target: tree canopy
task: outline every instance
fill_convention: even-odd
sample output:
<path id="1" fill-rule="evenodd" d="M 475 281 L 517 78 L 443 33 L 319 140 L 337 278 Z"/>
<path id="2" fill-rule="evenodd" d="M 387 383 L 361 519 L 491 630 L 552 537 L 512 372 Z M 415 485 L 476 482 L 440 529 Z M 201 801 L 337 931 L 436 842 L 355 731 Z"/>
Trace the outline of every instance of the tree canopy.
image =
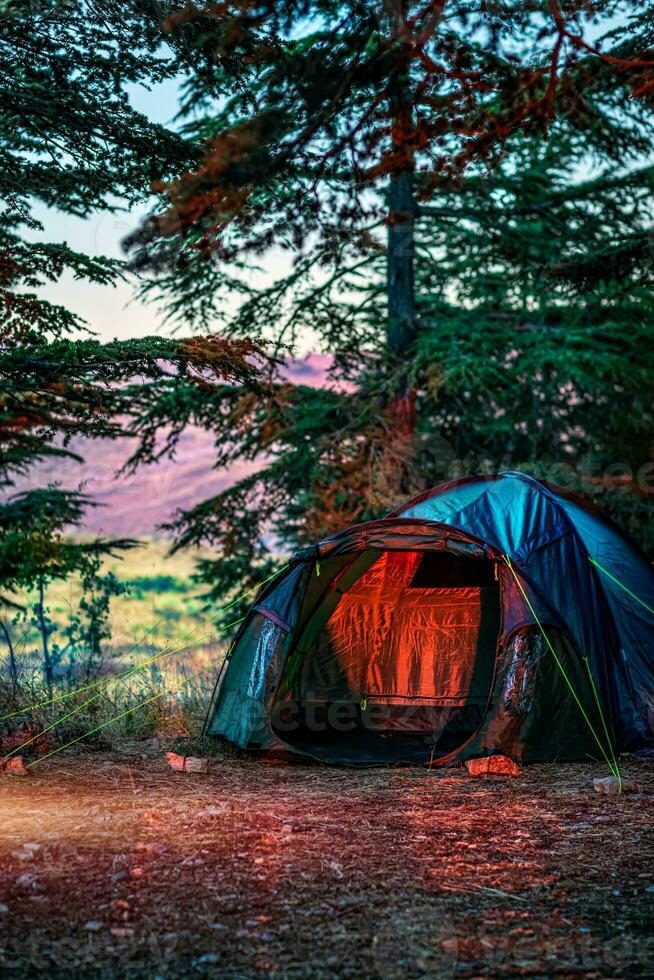
<path id="1" fill-rule="evenodd" d="M 344 524 L 380 514 L 398 499 L 441 478 L 479 469 L 527 468 L 600 498 L 628 528 L 646 535 L 651 460 L 651 150 L 654 56 L 647 4 L 635 3 L 627 14 L 611 0 L 534 3 L 293 0 L 157 5 L 137 0 L 32 4 L 10 0 L 0 30 L 2 213 L 0 235 L 2 476 L 6 486 L 42 455 L 67 453 L 70 436 L 134 437 L 130 466 L 173 452 L 184 425 L 199 424 L 216 434 L 216 467 L 254 459 L 258 471 L 170 522 L 178 546 L 211 542 L 219 557 L 201 568 L 215 596 L 269 573 L 280 545 L 290 549 Z M 160 302 L 179 336 L 99 343 L 69 310 L 44 302 L 38 288 L 66 270 L 98 284 L 137 274 L 142 297 Z M 150 201 L 153 213 L 128 239 L 130 265 L 77 253 L 63 242 L 39 242 L 36 203 L 78 216 Z M 182 95 L 176 129 L 154 125 L 131 107 L 130 86 L 155 84 L 178 79 Z M 290 383 L 282 370 L 284 360 L 307 334 L 332 359 L 328 385 L 320 390 Z M 51 499 L 78 518 L 86 501 L 73 490 L 47 489 Z M 281 254 L 289 268 L 274 281 L 262 278 L 262 269 Z M 11 510 L 28 526 L 30 492 Z M 607 474 L 628 493 L 607 492 Z"/>
<path id="2" fill-rule="evenodd" d="M 274 4 L 264 2 L 191 6 L 166 22 L 173 49 L 184 43 L 184 134 L 205 146 L 201 165 L 157 186 L 169 205 L 130 239 L 136 267 L 154 273 L 144 289 L 161 300 L 172 319 L 202 327 L 220 322 L 227 336 L 262 336 L 293 345 L 307 330 L 333 359 L 330 389 L 318 391 L 278 381 L 279 414 L 272 419 L 248 401 L 249 425 L 222 444 L 218 466 L 243 458 L 260 460 L 262 469 L 173 523 L 181 543 L 213 542 L 223 547 L 223 560 L 204 570 L 217 591 L 266 555 L 272 535 L 291 547 L 351 521 L 379 515 L 399 498 L 446 476 L 479 468 L 528 468 L 598 497 L 634 531 L 646 532 L 648 495 L 637 486 L 651 457 L 651 249 L 652 174 L 648 134 L 651 128 L 654 61 L 646 4 L 634 4 L 628 16 L 615 3 L 525 4 L 313 2 Z M 273 247 L 293 260 L 288 274 L 258 288 L 255 271 Z M 625 480 L 626 493 L 607 492 L 606 467 Z"/>
<path id="3" fill-rule="evenodd" d="M 71 487 L 35 487 L 12 497 L 17 474 L 26 475 L 37 460 L 55 455 L 82 462 L 69 448 L 71 437 L 112 438 L 131 437 L 129 467 L 173 452 L 181 431 L 190 421 L 216 429 L 230 424 L 220 390 L 241 385 L 263 397 L 259 376 L 265 350 L 255 341 L 231 342 L 211 336 L 170 339 L 155 337 L 101 343 L 72 311 L 43 299 L 41 287 L 69 271 L 77 280 L 110 285 L 125 275 L 125 262 L 82 254 L 60 241 L 42 241 L 44 209 L 85 218 L 150 200 L 153 179 L 172 175 L 200 160 L 197 145 L 174 131 L 152 123 L 130 105 L 130 86 L 155 84 L 175 75 L 175 59 L 162 46 L 161 23 L 155 6 L 137 2 L 107 3 L 12 0 L 3 4 L 0 25 L 0 309 L 0 484 L 6 492 L 0 506 L 3 539 L 0 581 L 7 602 L 12 590 L 76 572 L 88 573 L 98 554 L 115 550 L 128 542 L 72 541 L 66 533 L 82 523 L 88 500 L 78 489 L 71 465 Z"/>

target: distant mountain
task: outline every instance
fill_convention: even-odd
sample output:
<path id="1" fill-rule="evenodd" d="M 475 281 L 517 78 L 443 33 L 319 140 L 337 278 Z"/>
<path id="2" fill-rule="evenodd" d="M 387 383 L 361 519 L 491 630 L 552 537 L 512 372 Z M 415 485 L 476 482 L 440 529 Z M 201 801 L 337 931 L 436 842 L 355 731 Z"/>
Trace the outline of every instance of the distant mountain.
<path id="1" fill-rule="evenodd" d="M 17 482 L 16 491 L 57 482 L 65 488 L 82 488 L 99 506 L 89 509 L 85 526 L 88 531 L 108 536 L 161 537 L 165 534 L 157 528 L 179 508 L 185 509 L 218 492 L 257 469 L 256 464 L 238 464 L 228 469 L 214 469 L 215 454 L 213 437 L 203 430 L 191 428 L 183 433 L 173 460 L 165 459 L 157 464 L 141 468 L 133 475 L 115 475 L 129 456 L 129 442 L 123 441 L 73 439 L 69 448 L 84 458 L 83 465 L 64 459 L 52 459 L 34 468 L 29 477 Z M 312 387 L 324 387 L 331 359 L 325 355 L 311 354 L 304 359 L 292 362 L 285 373 L 291 381 Z"/>

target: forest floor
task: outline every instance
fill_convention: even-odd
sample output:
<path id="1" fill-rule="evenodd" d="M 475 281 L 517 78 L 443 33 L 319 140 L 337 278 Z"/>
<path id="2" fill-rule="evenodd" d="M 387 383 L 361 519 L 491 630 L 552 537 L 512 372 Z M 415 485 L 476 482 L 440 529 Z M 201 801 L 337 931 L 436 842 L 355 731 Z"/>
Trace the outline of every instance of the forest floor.
<path id="1" fill-rule="evenodd" d="M 463 770 L 431 771 L 415 768 L 353 770 L 226 755 L 212 758 L 208 774 L 177 773 L 168 768 L 160 748 L 134 743 L 107 752 L 70 751 L 32 768 L 30 777 L 0 777 L 0 973 L 7 978 L 258 978 L 579 977 L 653 976 L 654 972 L 654 757 L 626 759 L 624 774 L 643 783 L 645 792 L 615 798 L 594 793 L 591 778 L 605 773 L 598 764 L 532 765 L 517 778 L 473 779 Z"/>

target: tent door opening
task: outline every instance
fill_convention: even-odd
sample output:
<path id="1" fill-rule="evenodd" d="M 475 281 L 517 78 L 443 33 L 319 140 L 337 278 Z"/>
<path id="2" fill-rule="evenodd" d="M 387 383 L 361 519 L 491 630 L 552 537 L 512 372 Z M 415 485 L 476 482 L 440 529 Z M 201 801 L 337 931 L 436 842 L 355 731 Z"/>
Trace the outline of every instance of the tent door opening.
<path id="1" fill-rule="evenodd" d="M 389 551 L 373 556 L 364 573 L 344 591 L 294 670 L 293 678 L 273 713 L 273 728 L 286 742 L 328 756 L 330 745 L 350 754 L 423 759 L 433 753 L 438 757 L 461 746 L 479 728 L 485 713 L 493 680 L 501 620 L 498 576 L 496 563 L 440 551 Z"/>

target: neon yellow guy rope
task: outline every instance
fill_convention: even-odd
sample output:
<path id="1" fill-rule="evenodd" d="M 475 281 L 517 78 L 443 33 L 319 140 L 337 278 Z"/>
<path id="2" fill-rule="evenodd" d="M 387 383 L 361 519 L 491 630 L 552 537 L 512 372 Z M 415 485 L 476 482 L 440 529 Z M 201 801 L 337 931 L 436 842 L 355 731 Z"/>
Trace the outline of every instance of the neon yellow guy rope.
<path id="1" fill-rule="evenodd" d="M 15 747 L 10 751 L 0 760 L 0 764 L 4 764 L 14 755 L 20 752 L 59 725 L 100 697 L 102 693 L 98 693 L 70 711 L 60 718 L 21 744 Z"/>
<path id="2" fill-rule="evenodd" d="M 654 615 L 654 609 L 638 596 L 619 580 L 609 572 L 598 562 L 593 558 L 589 556 L 589 560 L 596 568 L 633 598 L 637 602 L 653 615 Z"/>
<path id="3" fill-rule="evenodd" d="M 116 681 L 124 679 L 150 665 L 161 658 L 175 652 L 179 652 L 184 649 L 185 643 L 175 648 L 168 647 L 143 663 L 129 668 L 114 677 L 109 676 L 48 699 L 43 700 L 4 715 L 0 717 L 0 722 L 31 712 L 39 708 L 54 704 L 98 687 L 112 680 Z M 288 567 L 290 563 L 286 564 L 262 581 L 223 606 L 218 608 L 215 612 L 223 612 L 230 608 L 238 602 L 263 586 Z M 185 641 L 204 626 L 204 621 L 181 638 Z M 156 629 L 158 622 L 144 635 L 143 639 L 152 633 Z M 214 634 L 210 633 L 204 639 Z M 233 623 L 228 626 L 236 625 Z"/>
<path id="4" fill-rule="evenodd" d="M 583 660 L 586 666 L 598 710 L 613 760 L 618 781 L 618 792 L 621 792 L 622 786 L 622 781 L 617 758 L 610 736 L 599 696 L 593 675 L 590 667 L 589 658 L 584 655 Z"/>
<path id="5" fill-rule="evenodd" d="M 140 708 L 149 704 L 166 695 L 175 693 L 183 686 L 203 673 L 210 669 L 214 669 L 215 664 L 211 664 L 187 678 L 176 688 L 171 691 L 162 691 L 151 697 L 142 701 L 83 734 L 56 748 L 50 752 L 27 764 L 25 768 L 30 768 L 37 764 L 75 744 L 107 727 L 111 724 L 129 715 Z"/>
<path id="6" fill-rule="evenodd" d="M 599 748 L 611 772 L 617 778 L 620 789 L 622 781 L 618 763 L 612 745 L 609 739 L 609 751 L 615 762 L 610 759 L 583 705 L 580 700 L 566 671 L 546 633 L 544 628 L 524 589 L 508 555 L 503 555 L 503 559 L 511 572 L 534 619 L 546 643 L 552 654 L 557 665 Z"/>
<path id="7" fill-rule="evenodd" d="M 82 710 L 102 695 L 101 691 L 79 705 L 45 728 L 21 744 L 17 746 L 4 756 L 0 761 L 4 763 L 12 756 L 16 754 L 45 734 L 57 727 L 73 715 Z M 152 660 L 141 665 L 137 669 L 130 671 L 129 677 L 138 670 L 142 669 L 152 662 L 185 649 L 188 644 L 184 644 L 181 648 L 164 651 Z M 244 617 L 208 634 L 200 638 L 197 643 L 190 646 L 196 646 L 208 639 L 208 638 L 239 624 L 243 621 Z M 119 675 L 116 679 L 120 679 L 124 675 Z M 103 683 L 107 680 L 103 678 Z"/>
<path id="8" fill-rule="evenodd" d="M 133 666 L 114 676 L 108 675 L 94 682 L 77 688 L 71 691 L 63 693 L 52 698 L 37 702 L 0 717 L 0 722 L 7 720 L 20 715 L 29 713 L 41 707 L 47 706 L 97 688 L 112 681 L 121 681 L 168 655 L 184 650 L 186 646 L 196 646 L 185 642 L 178 646 L 166 647 L 151 658 L 139 665 Z M 186 634 L 183 638 L 184 642 L 202 627 L 198 626 Z M 214 634 L 212 632 L 201 638 L 198 642 L 201 642 Z"/>

